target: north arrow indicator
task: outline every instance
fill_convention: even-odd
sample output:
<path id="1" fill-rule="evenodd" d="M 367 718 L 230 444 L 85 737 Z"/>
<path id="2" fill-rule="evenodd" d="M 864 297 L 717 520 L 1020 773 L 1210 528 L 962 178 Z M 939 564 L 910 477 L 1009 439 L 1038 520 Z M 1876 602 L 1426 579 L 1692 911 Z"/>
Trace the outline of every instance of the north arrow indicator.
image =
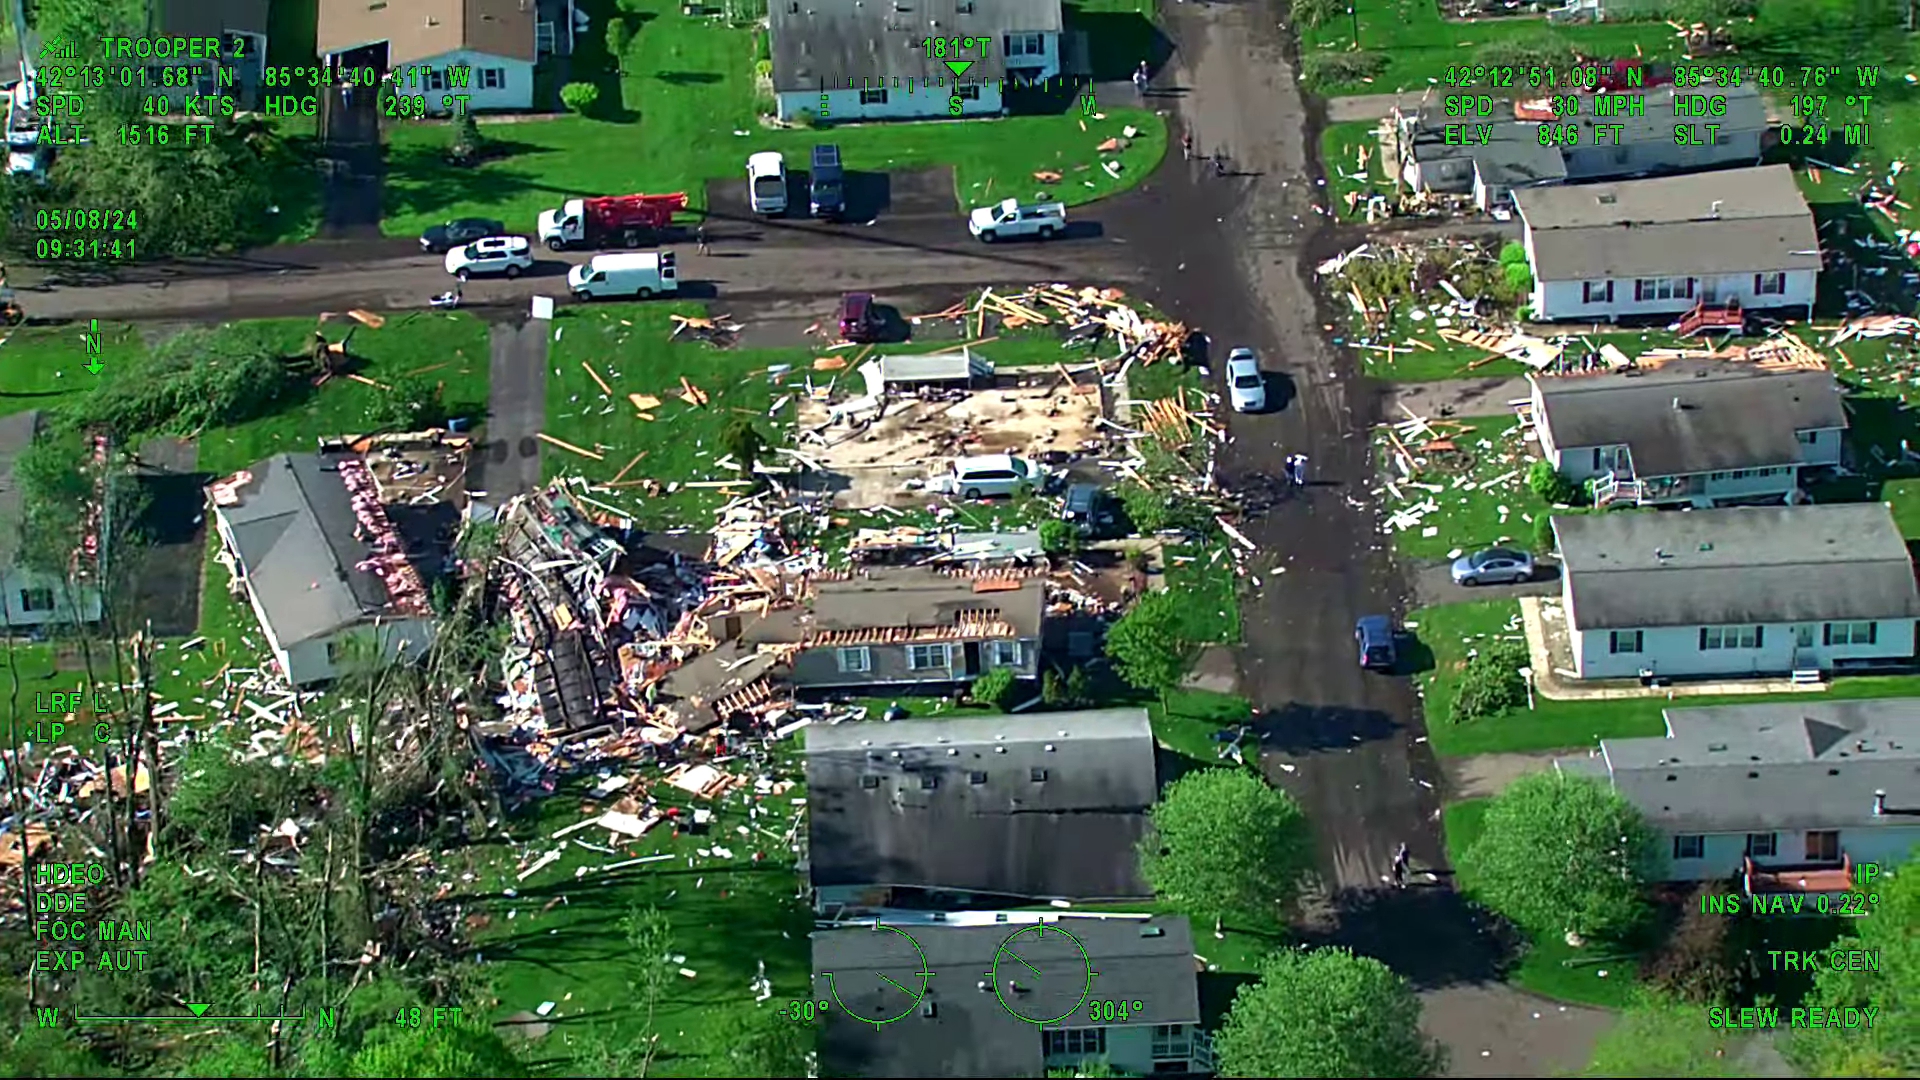
<path id="1" fill-rule="evenodd" d="M 956 77 L 963 75 L 966 70 L 968 70 L 974 61 L 968 60 L 949 60 L 944 62 Z"/>
<path id="2" fill-rule="evenodd" d="M 191 1003 L 184 1006 L 197 1017 L 204 1016 L 211 1007 L 211 1003 Z"/>

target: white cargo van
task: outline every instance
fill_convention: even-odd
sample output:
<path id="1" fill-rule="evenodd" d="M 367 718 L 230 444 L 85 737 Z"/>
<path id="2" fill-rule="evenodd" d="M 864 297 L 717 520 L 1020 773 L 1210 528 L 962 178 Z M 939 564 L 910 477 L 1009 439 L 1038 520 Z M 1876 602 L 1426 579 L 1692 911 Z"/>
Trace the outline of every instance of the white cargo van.
<path id="1" fill-rule="evenodd" d="M 783 156 L 777 152 L 768 151 L 752 154 L 747 161 L 747 172 L 751 209 L 757 213 L 770 215 L 783 214 L 787 208 L 787 171 Z"/>
<path id="2" fill-rule="evenodd" d="M 573 296 L 579 300 L 609 297 L 634 297 L 646 299 L 658 294 L 677 293 L 675 258 L 671 250 L 656 253 L 620 253 L 599 255 L 569 270 L 568 280 Z"/>

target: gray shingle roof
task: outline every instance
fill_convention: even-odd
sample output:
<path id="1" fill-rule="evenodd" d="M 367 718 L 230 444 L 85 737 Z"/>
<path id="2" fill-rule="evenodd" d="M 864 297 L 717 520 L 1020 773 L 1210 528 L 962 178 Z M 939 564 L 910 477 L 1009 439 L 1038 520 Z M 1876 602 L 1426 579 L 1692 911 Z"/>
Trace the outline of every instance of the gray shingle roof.
<path id="1" fill-rule="evenodd" d="M 1146 812 L 1158 794 L 1154 741 L 1145 709 L 1114 709 L 1032 715 L 853 723 L 809 728 L 806 765 L 812 885 L 819 887 L 857 885 L 921 887 L 1046 899 L 1126 899 L 1150 895 L 1138 872 L 1134 848 L 1146 829 Z"/>
<path id="2" fill-rule="evenodd" d="M 987 979 L 1001 946 L 1024 927 L 1010 923 L 981 926 L 901 926 L 919 945 L 934 976 L 924 981 L 929 993 L 919 1008 L 905 1018 L 879 1028 L 830 1007 L 820 1045 L 824 1075 L 891 1077 L 1007 1077 L 1043 1075 L 1043 1030 L 1008 1013 Z M 1185 917 L 1156 917 L 1150 921 L 1069 917 L 1049 921 L 1047 931 L 1027 931 L 1015 946 L 1017 956 L 1042 972 L 1018 990 L 1001 989 L 1023 1008 L 1057 1014 L 1072 1005 L 1049 1006 L 1048 980 L 1057 979 L 1071 996 L 1085 985 L 1085 961 L 1073 942 L 1052 930 L 1064 927 L 1085 951 L 1097 972 L 1090 995 L 1100 999 L 1144 1002 L 1142 1022 L 1154 1024 L 1200 1023 L 1192 932 Z M 895 1016 L 913 1000 L 884 984 L 882 974 L 916 991 L 922 986 L 912 948 L 891 932 L 858 926 L 812 934 L 815 997 L 839 1001 L 861 1016 Z M 1060 1026 L 1090 1026 L 1082 1017 Z"/>
<path id="3" fill-rule="evenodd" d="M 0 572 L 9 568 L 20 547 L 20 529 L 24 513 L 24 495 L 14 476 L 16 462 L 32 443 L 39 429 L 41 412 L 31 410 L 0 417 Z"/>
<path id="4" fill-rule="evenodd" d="M 1007 72 L 1004 37 L 1008 32 L 1057 33 L 1063 27 L 1059 0 L 917 0 L 770 0 L 769 11 L 774 86 L 777 91 L 846 89 L 850 77 L 856 85 L 869 78 L 888 85 L 898 77 L 903 94 L 909 77 L 920 87 L 940 78 L 949 87 L 957 80 L 941 58 L 928 58 L 924 42 L 929 37 L 987 38 L 988 47 L 966 50 L 957 58 L 974 61 L 959 78 L 969 82 L 1001 79 Z"/>
<path id="5" fill-rule="evenodd" d="M 1666 626 L 1747 625 L 1920 617 L 1920 593 L 1906 543 L 1884 504 L 1837 505 L 1575 515 L 1552 518 L 1571 598 L 1570 621 L 1577 630 L 1626 629 Z"/>
<path id="6" fill-rule="evenodd" d="M 1671 737 L 1603 741 L 1599 756 L 1562 761 L 1564 771 L 1605 778 L 1659 827 L 1670 832 L 1734 832 L 1920 825 L 1920 697 L 1878 700 L 1764 704 L 1665 710 Z M 1874 815 L 1875 791 L 1885 791 L 1887 814 Z"/>
<path id="7" fill-rule="evenodd" d="M 234 539 L 248 583 L 276 640 L 284 647 L 331 634 L 387 607 L 389 595 L 377 575 L 355 568 L 373 553 L 369 546 L 354 535 L 358 523 L 339 473 L 320 456 L 279 454 L 251 467 L 252 481 L 239 491 L 239 504 L 216 508 Z"/>
<path id="8" fill-rule="evenodd" d="M 1591 184 L 1521 189 L 1515 192 L 1516 207 L 1532 237 L 1535 276 L 1548 282 L 1819 269 L 1822 263 L 1813 218 L 1786 165 L 1773 166 Z"/>
<path id="9" fill-rule="evenodd" d="M 1543 422 L 1555 446 L 1562 449 L 1627 444 L 1635 473 L 1646 477 L 1788 465 L 1801 460 L 1797 431 L 1847 427 L 1839 384 L 1827 371 L 1771 371 L 1747 364 L 1682 361 L 1642 373 L 1535 379 L 1541 390 Z"/>

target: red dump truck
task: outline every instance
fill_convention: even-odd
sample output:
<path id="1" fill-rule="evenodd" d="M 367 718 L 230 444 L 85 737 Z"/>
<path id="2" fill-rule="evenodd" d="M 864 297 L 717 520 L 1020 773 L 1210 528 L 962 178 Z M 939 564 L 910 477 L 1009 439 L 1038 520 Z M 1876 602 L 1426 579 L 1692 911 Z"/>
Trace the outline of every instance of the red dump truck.
<path id="1" fill-rule="evenodd" d="M 665 195 L 637 194 L 568 200 L 561 208 L 544 210 L 539 217 L 539 236 L 551 250 L 558 251 L 574 246 L 600 247 L 618 245 L 633 247 L 656 239 L 670 226 L 674 213 L 686 209 L 687 197 L 683 192 Z"/>

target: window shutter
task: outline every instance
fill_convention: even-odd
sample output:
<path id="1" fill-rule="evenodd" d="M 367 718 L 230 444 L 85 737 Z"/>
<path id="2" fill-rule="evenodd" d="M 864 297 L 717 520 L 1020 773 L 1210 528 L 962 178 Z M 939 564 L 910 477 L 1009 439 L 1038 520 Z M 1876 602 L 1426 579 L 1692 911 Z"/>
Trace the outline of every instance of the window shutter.
<path id="1" fill-rule="evenodd" d="M 1755 641 L 1755 649 L 1764 648 L 1764 626 L 1756 626 Z"/>
<path id="2" fill-rule="evenodd" d="M 1829 646 L 1833 643 L 1832 624 L 1827 623 L 1823 625 L 1823 645 Z"/>
<path id="3" fill-rule="evenodd" d="M 1877 621 L 1868 622 L 1869 630 L 1866 643 L 1871 645 L 1877 643 L 1877 631 L 1878 625 Z"/>
<path id="4" fill-rule="evenodd" d="M 1690 299 L 1694 297 L 1698 279 L 1688 278 L 1685 281 L 1685 297 Z"/>
<path id="5" fill-rule="evenodd" d="M 1698 648 L 1701 652 L 1707 650 L 1707 642 L 1708 628 L 1702 627 L 1699 631 L 1698 638 L 1699 641 Z"/>
<path id="6" fill-rule="evenodd" d="M 1753 290 L 1756 295 L 1762 293 L 1764 275 L 1760 274 L 1755 274 L 1753 278 Z"/>
<path id="7" fill-rule="evenodd" d="M 1614 283 L 1611 279 L 1606 282 L 1605 291 L 1605 301 L 1609 303 L 1613 302 L 1614 298 Z"/>

